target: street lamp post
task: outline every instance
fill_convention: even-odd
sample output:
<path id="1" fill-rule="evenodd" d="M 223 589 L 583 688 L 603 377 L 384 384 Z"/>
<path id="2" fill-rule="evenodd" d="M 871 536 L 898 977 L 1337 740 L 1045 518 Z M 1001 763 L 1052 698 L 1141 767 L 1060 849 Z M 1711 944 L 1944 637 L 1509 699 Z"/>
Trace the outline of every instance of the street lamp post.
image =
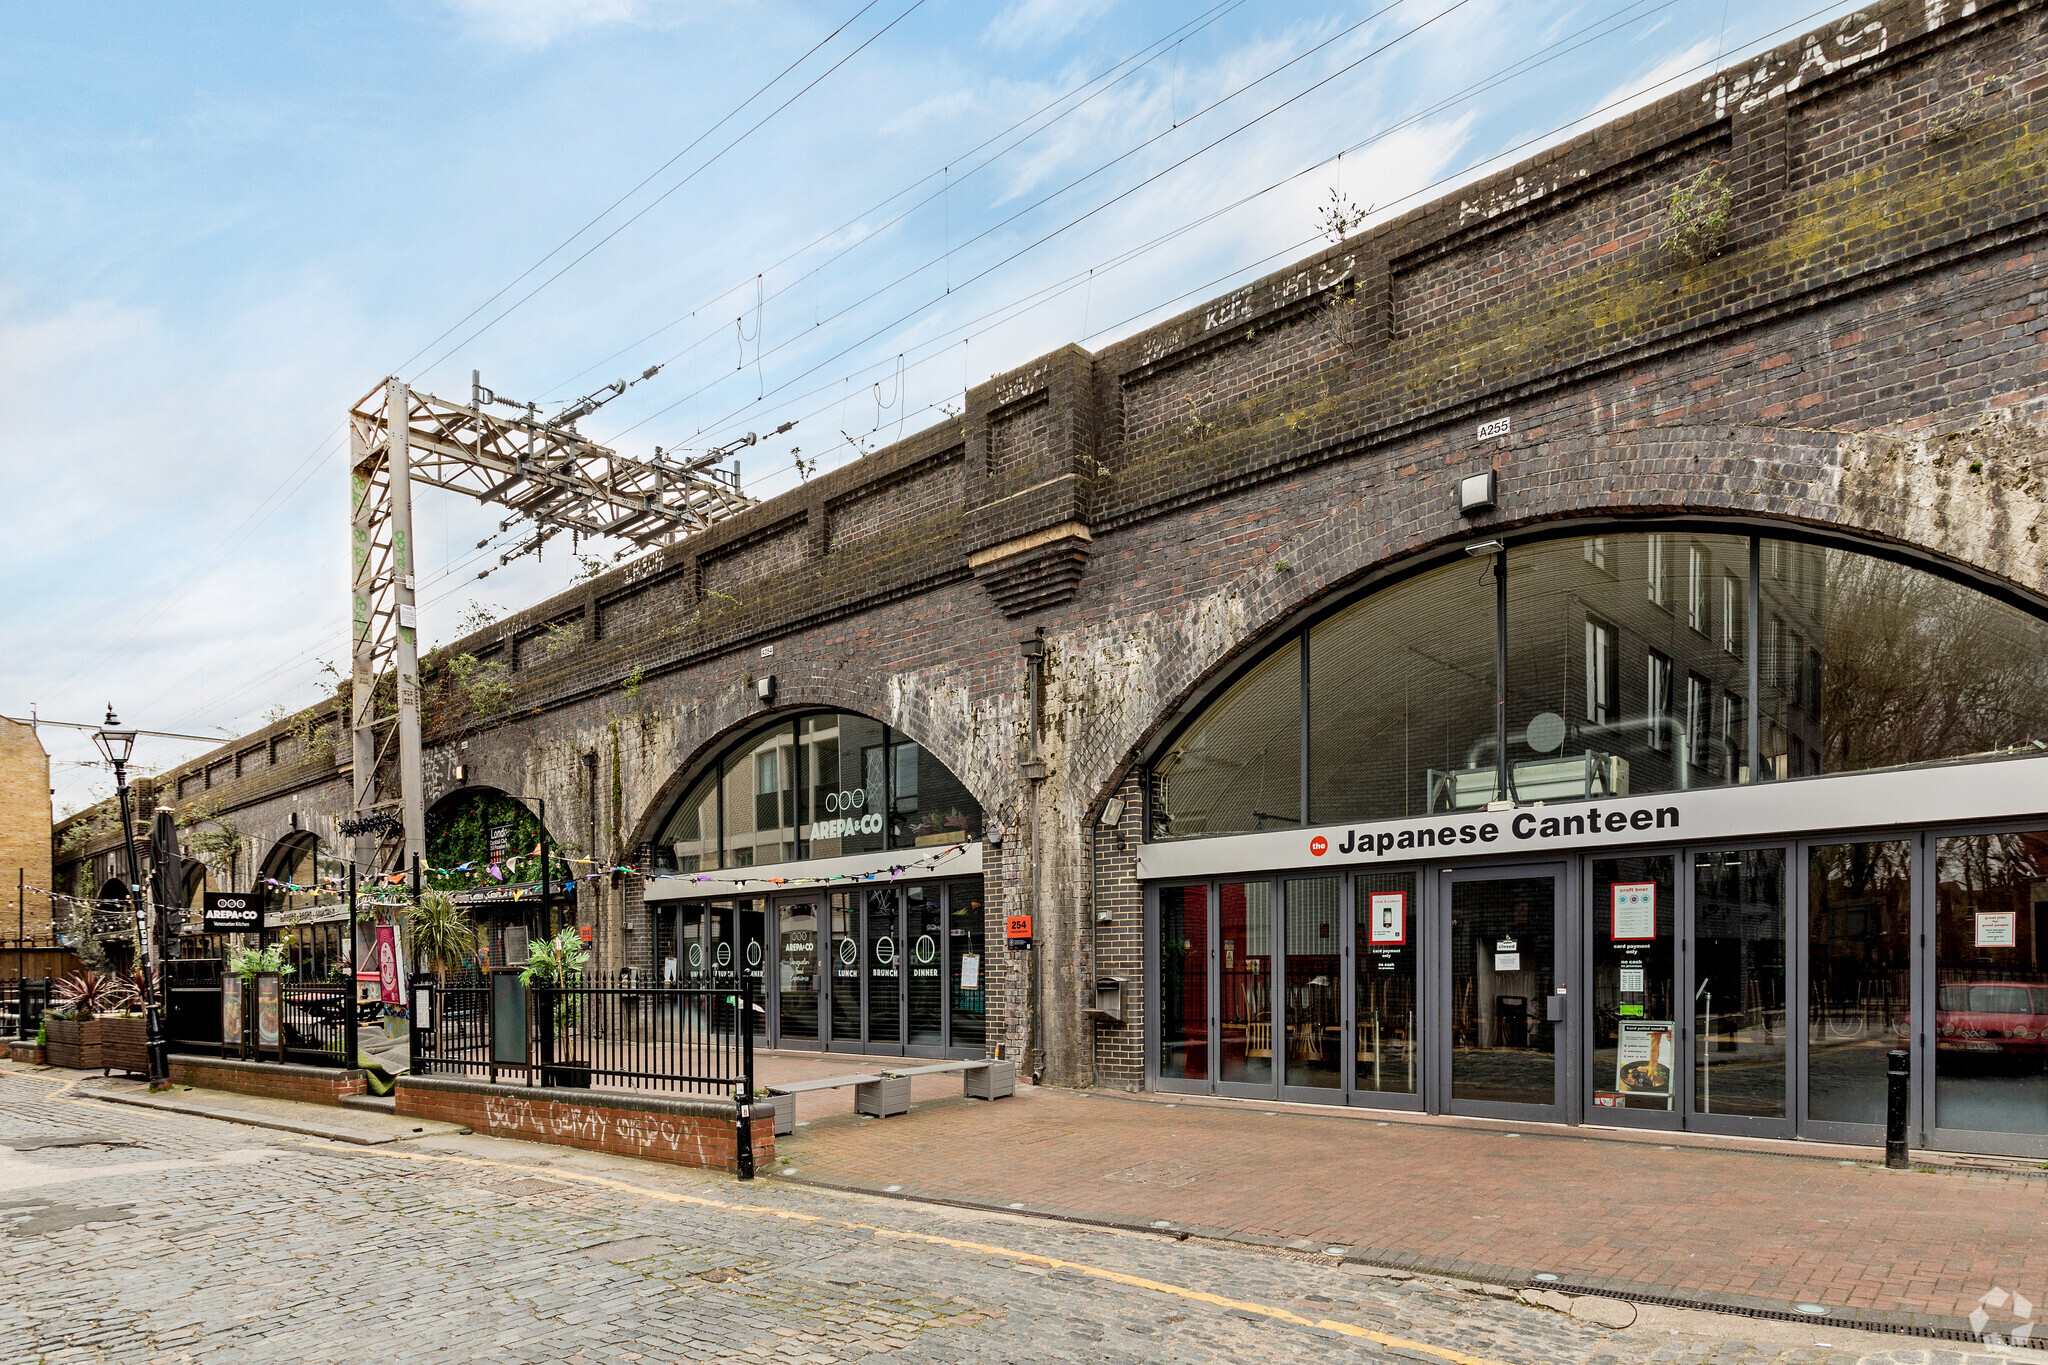
<path id="1" fill-rule="evenodd" d="M 104 724 L 94 734 L 95 742 L 114 770 L 119 800 L 127 865 L 129 896 L 133 908 L 137 957 L 141 960 L 150 1089 L 155 1090 L 169 1086 L 167 1052 L 155 991 L 150 988 L 152 959 L 144 906 L 141 896 L 129 796 L 125 770 L 138 732 L 120 727 L 110 704 Z"/>

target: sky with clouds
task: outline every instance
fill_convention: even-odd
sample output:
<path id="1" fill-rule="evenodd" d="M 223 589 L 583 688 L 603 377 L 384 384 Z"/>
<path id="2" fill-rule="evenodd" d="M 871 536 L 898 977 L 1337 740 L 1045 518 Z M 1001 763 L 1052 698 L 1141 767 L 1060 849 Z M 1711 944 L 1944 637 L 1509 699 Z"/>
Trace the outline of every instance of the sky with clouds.
<path id="1" fill-rule="evenodd" d="M 499 394 L 555 405 L 661 365 L 581 428 L 628 454 L 698 450 L 794 419 L 792 431 L 742 454 L 746 491 L 763 498 L 957 411 L 964 387 L 1074 340 L 1094 349 L 1318 247 L 1318 208 L 1334 194 L 1379 218 L 1423 204 L 1465 179 L 1850 8 L 1723 0 L 1121 0 L 396 0 L 347 6 L 122 3 L 6 7 L 0 14 L 0 461 L 7 492 L 0 714 L 95 721 L 107 703 L 145 729 L 231 736 L 324 695 L 347 654 L 345 410 L 389 373 L 454 398 L 477 370 Z M 567 585 L 580 568 L 563 541 L 478 580 L 510 542 L 492 511 L 427 490 L 416 506 L 423 641 L 454 639 L 473 607 L 513 611 Z M 45 729 L 61 809 L 110 790 L 84 735 Z M 137 761 L 163 767 L 209 746 L 146 740 Z"/>

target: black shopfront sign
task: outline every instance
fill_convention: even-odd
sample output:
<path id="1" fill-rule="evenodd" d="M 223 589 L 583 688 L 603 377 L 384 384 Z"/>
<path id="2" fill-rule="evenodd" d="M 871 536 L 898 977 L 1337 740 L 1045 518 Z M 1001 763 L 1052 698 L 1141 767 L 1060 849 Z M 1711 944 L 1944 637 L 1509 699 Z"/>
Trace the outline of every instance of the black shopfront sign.
<path id="1" fill-rule="evenodd" d="M 263 904 L 261 895 L 253 893 L 234 893 L 206 892 L 203 899 L 203 931 L 209 933 L 255 933 L 263 930 Z"/>

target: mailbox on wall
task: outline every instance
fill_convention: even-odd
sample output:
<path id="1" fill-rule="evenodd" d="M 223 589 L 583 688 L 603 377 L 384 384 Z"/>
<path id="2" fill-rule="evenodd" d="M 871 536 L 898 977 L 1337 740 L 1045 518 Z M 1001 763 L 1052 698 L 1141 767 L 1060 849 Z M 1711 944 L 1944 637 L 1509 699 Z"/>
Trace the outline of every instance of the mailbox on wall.
<path id="1" fill-rule="evenodd" d="M 1112 1022 L 1123 1022 L 1123 1003 L 1124 979 L 1119 977 L 1097 977 L 1094 984 L 1093 1005 L 1087 1012 L 1093 1017 Z"/>

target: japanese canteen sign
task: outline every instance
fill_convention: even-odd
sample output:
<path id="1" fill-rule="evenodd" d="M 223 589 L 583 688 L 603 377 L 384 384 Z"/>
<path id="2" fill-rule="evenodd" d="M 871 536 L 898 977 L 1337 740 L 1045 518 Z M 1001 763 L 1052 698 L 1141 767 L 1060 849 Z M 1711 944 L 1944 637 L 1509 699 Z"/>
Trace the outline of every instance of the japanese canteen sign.
<path id="1" fill-rule="evenodd" d="M 263 927 L 262 899 L 258 894 L 206 892 L 203 898 L 203 931 L 209 933 L 259 933 Z"/>

